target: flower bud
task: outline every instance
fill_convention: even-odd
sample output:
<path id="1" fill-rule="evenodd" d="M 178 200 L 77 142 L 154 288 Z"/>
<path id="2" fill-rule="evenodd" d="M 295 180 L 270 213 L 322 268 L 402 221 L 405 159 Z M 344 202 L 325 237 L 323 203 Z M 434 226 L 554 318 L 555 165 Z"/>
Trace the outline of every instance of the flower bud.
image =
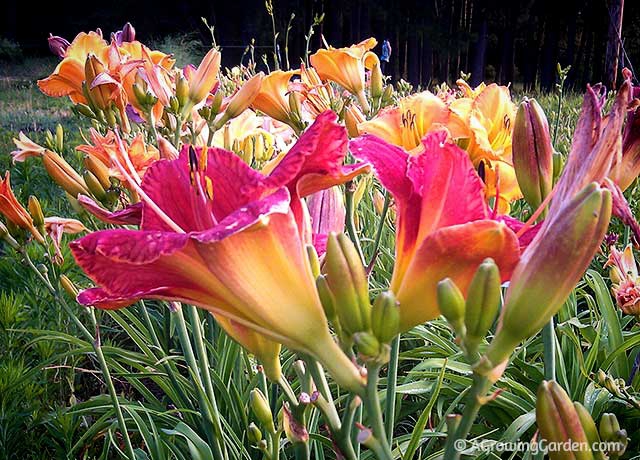
<path id="1" fill-rule="evenodd" d="M 33 219 L 33 223 L 36 227 L 42 231 L 45 222 L 43 212 L 41 206 L 36 196 L 30 195 L 28 202 L 28 208 L 29 212 Z"/>
<path id="2" fill-rule="evenodd" d="M 58 36 L 54 36 L 50 34 L 48 39 L 48 43 L 50 51 L 56 56 L 62 59 L 65 57 L 66 51 L 69 46 L 70 46 L 70 42 L 62 37 Z"/>
<path id="3" fill-rule="evenodd" d="M 353 335 L 354 341 L 361 356 L 367 361 L 375 360 L 376 362 L 383 363 L 388 361 L 389 355 L 389 346 L 383 344 L 372 334 L 368 332 L 358 332 Z"/>
<path id="4" fill-rule="evenodd" d="M 384 82 L 380 64 L 376 63 L 371 70 L 370 83 L 370 90 L 372 98 L 375 99 L 381 98 L 383 94 L 383 86 Z"/>
<path id="5" fill-rule="evenodd" d="M 467 297 L 465 311 L 465 317 L 466 335 L 464 339 L 465 349 L 470 353 L 475 353 L 479 345 L 493 323 L 496 317 L 499 308 L 501 297 L 501 283 L 499 270 L 493 259 L 488 258 L 479 266 L 471 282 L 467 291 Z"/>
<path id="6" fill-rule="evenodd" d="M 371 311 L 371 329 L 375 337 L 382 343 L 388 343 L 398 334 L 399 330 L 400 315 L 398 305 L 394 295 L 391 291 L 380 292 L 374 302 Z"/>
<path id="7" fill-rule="evenodd" d="M 89 155 L 84 158 L 84 165 L 86 169 L 92 173 L 99 182 L 103 189 L 108 190 L 111 186 L 111 178 L 109 168 L 102 163 L 101 161 L 90 155 Z"/>
<path id="8" fill-rule="evenodd" d="M 393 100 L 393 95 L 394 91 L 392 85 L 387 85 L 383 91 L 382 100 L 385 105 L 392 102 Z"/>
<path id="9" fill-rule="evenodd" d="M 518 183 L 526 200 L 533 209 L 537 209 L 551 191 L 553 184 L 553 152 L 547 119 L 542 109 L 535 99 L 529 99 L 525 98 L 518 108 L 513 131 L 513 163 Z"/>
<path id="10" fill-rule="evenodd" d="M 247 81 L 242 86 L 232 97 L 227 107 L 225 112 L 229 120 L 230 119 L 237 117 L 251 105 L 260 91 L 262 81 L 264 74 L 260 72 Z"/>
<path id="11" fill-rule="evenodd" d="M 459 338 L 465 337 L 465 326 L 464 322 L 465 316 L 465 300 L 462 293 L 453 281 L 449 278 L 445 278 L 437 284 L 437 295 L 438 305 L 443 315 L 447 320 L 454 331 Z"/>
<path id="12" fill-rule="evenodd" d="M 211 115 L 209 116 L 213 117 L 219 113 L 224 97 L 221 90 L 218 90 L 214 95 L 212 103 L 210 107 L 211 111 Z"/>
<path id="13" fill-rule="evenodd" d="M 58 154 L 47 149 L 42 156 L 44 168 L 52 179 L 70 195 L 75 198 L 80 194 L 89 194 L 85 183 L 81 176 Z"/>
<path id="14" fill-rule="evenodd" d="M 135 29 L 130 22 L 127 22 L 123 28 L 121 32 L 121 39 L 122 43 L 131 42 L 135 41 L 136 34 Z"/>
<path id="15" fill-rule="evenodd" d="M 10 233 L 7 227 L 0 220 L 0 239 L 1 239 L 7 243 L 8 245 L 14 249 L 18 249 L 20 246 L 19 244 L 13 237 Z"/>
<path id="16" fill-rule="evenodd" d="M 83 174 L 83 178 L 89 190 L 96 199 L 103 203 L 106 198 L 106 192 L 100 182 L 93 173 L 87 170 Z"/>
<path id="17" fill-rule="evenodd" d="M 348 336 L 357 332 L 369 330 L 370 320 L 370 305 L 368 293 L 368 282 L 364 268 L 357 251 L 350 239 L 343 233 L 338 234 L 331 232 L 327 240 L 327 250 L 323 270 L 329 288 L 335 299 L 336 311 L 343 329 Z"/>
<path id="18" fill-rule="evenodd" d="M 62 152 L 64 148 L 64 131 L 62 125 L 58 123 L 56 126 L 55 139 L 55 145 L 57 149 L 58 152 Z"/>
<path id="19" fill-rule="evenodd" d="M 256 423 L 251 422 L 248 427 L 247 432 L 247 437 L 250 443 L 254 445 L 258 444 L 262 439 L 262 434 L 260 430 L 255 424 Z"/>
<path id="20" fill-rule="evenodd" d="M 176 76 L 176 89 L 175 93 L 180 107 L 184 107 L 188 102 L 189 90 L 189 85 L 186 79 L 181 75 Z"/>
<path id="21" fill-rule="evenodd" d="M 215 49 L 211 49 L 205 56 L 189 82 L 189 89 L 188 98 L 190 102 L 185 107 L 196 105 L 206 98 L 209 93 L 214 87 L 218 79 L 218 73 L 220 66 L 220 52 Z"/>
<path id="22" fill-rule="evenodd" d="M 536 407 L 536 419 L 541 436 L 548 444 L 561 445 L 568 442 L 588 445 L 588 441 L 573 403 L 566 392 L 554 381 L 543 381 L 538 389 Z M 586 460 L 593 459 L 592 451 L 578 450 L 574 452 L 565 449 L 558 451 L 553 450 L 549 452 L 550 460 Z"/>
<path id="23" fill-rule="evenodd" d="M 258 421 L 264 429 L 271 433 L 275 433 L 275 428 L 273 420 L 273 416 L 268 402 L 263 393 L 259 389 L 255 388 L 250 393 L 250 405 L 255 416 Z"/>
<path id="24" fill-rule="evenodd" d="M 308 259 L 314 279 L 320 277 L 320 262 L 316 251 L 314 245 L 306 245 L 305 249 L 306 249 Z"/>
<path id="25" fill-rule="evenodd" d="M 70 296 L 74 299 L 76 298 L 79 292 L 77 288 L 73 282 L 65 275 L 61 275 L 60 278 L 60 284 L 67 293 Z"/>
<path id="26" fill-rule="evenodd" d="M 601 418 L 599 426 L 599 432 L 600 436 L 603 441 L 611 441 L 617 439 L 617 432 L 620 431 L 620 427 L 619 423 L 615 414 L 609 413 L 604 413 Z"/>
<path id="27" fill-rule="evenodd" d="M 589 443 L 589 445 L 593 446 L 601 441 L 596 425 L 591 415 L 583 405 L 578 402 L 574 402 L 574 407 Z M 593 452 L 594 460 L 607 460 L 603 453 L 599 451 Z"/>
<path id="28" fill-rule="evenodd" d="M 99 59 L 93 54 L 89 54 L 85 62 L 85 77 L 86 87 L 91 100 L 95 105 L 97 107 L 103 110 L 107 110 L 110 106 L 110 92 L 106 86 L 107 85 L 98 85 L 94 86 L 94 82 L 99 75 L 105 72 L 105 67 Z"/>
<path id="29" fill-rule="evenodd" d="M 499 329 L 487 352 L 488 367 L 497 365 L 507 359 L 520 342 L 538 332 L 560 308 L 584 273 L 601 243 L 609 223 L 612 206 L 611 193 L 597 184 L 589 184 L 564 206 L 561 213 L 545 223 L 536 239 L 535 245 L 530 245 L 523 255 L 511 278 L 500 320 Z"/>
<path id="30" fill-rule="evenodd" d="M 90 107 L 85 104 L 80 103 L 73 106 L 73 110 L 79 114 L 91 119 L 95 119 L 96 115 Z"/>
<path id="31" fill-rule="evenodd" d="M 336 313 L 336 300 L 330 288 L 325 275 L 321 275 L 316 278 L 316 285 L 319 297 L 324 311 L 328 319 L 333 323 L 337 320 Z"/>
<path id="32" fill-rule="evenodd" d="M 384 208 L 385 198 L 384 196 L 379 190 L 375 189 L 373 193 L 373 200 L 374 208 L 377 214 L 380 215 L 382 214 Z"/>

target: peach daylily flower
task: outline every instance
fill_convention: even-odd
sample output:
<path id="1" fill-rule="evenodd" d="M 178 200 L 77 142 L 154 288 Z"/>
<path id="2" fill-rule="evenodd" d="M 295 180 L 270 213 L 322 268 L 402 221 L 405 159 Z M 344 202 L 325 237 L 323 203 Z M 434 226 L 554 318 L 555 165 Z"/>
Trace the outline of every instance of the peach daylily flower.
<path id="1" fill-rule="evenodd" d="M 46 149 L 33 141 L 20 130 L 18 137 L 13 139 L 14 144 L 16 145 L 16 149 L 10 153 L 12 157 L 13 162 L 22 162 L 31 157 L 38 156 L 42 156 Z"/>

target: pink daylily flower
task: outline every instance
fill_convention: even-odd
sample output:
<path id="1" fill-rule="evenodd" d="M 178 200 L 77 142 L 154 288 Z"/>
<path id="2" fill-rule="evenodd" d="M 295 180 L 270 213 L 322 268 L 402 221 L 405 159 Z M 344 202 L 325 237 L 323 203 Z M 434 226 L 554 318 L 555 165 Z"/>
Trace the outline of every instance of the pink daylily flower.
<path id="1" fill-rule="evenodd" d="M 92 233 L 70 244 L 79 265 L 98 286 L 81 292 L 78 298 L 80 303 L 105 308 L 118 308 L 144 298 L 186 302 L 206 309 L 222 320 L 221 325 L 247 348 L 259 346 L 260 340 L 285 344 L 291 348 L 314 356 L 322 362 L 338 382 L 356 391 L 361 389 L 361 375 L 331 337 L 319 298 L 305 248 L 306 241 L 304 231 L 309 225 L 300 221 L 301 198 L 318 190 L 344 182 L 366 168 L 342 165 L 346 150 L 346 132 L 337 122 L 337 115 L 327 112 L 312 125 L 267 177 L 250 168 L 234 153 L 215 148 L 206 150 L 185 146 L 177 160 L 159 160 L 147 170 L 140 189 L 143 200 L 141 230 L 106 230 Z"/>
<path id="2" fill-rule="evenodd" d="M 396 259 L 391 286 L 399 302 L 401 318 L 400 330 L 406 330 L 440 315 L 436 297 L 436 283 L 448 276 L 465 292 L 479 264 L 486 258 L 492 257 L 499 266 L 503 280 L 508 279 L 520 256 L 519 242 L 516 233 L 506 223 L 491 219 L 484 195 L 484 186 L 466 152 L 447 140 L 446 131 L 436 131 L 423 138 L 424 151 L 415 156 L 372 135 L 366 135 L 351 141 L 351 149 L 355 157 L 370 163 L 380 182 L 392 195 L 397 206 Z"/>

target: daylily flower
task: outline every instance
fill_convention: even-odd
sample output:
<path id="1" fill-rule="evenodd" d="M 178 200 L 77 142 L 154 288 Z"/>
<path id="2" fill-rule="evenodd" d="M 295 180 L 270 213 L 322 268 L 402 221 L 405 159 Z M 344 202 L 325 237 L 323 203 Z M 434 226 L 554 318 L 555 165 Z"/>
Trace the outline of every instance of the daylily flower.
<path id="1" fill-rule="evenodd" d="M 145 172 L 148 167 L 160 158 L 158 150 L 152 145 L 147 145 L 144 141 L 142 134 L 138 134 L 128 146 L 125 142 L 120 143 L 116 135 L 113 131 L 108 131 L 106 135 L 102 136 L 99 132 L 92 128 L 90 130 L 90 136 L 92 144 L 84 144 L 77 147 L 76 149 L 99 160 L 106 166 L 110 168 L 111 174 L 121 180 L 125 180 L 119 170 L 113 163 L 113 157 L 117 158 L 120 163 L 130 165 L 138 176 L 143 177 Z M 124 149 L 119 148 L 122 144 Z"/>
<path id="2" fill-rule="evenodd" d="M 428 91 L 424 91 L 401 99 L 396 106 L 384 109 L 375 117 L 358 125 L 358 131 L 362 134 L 372 134 L 394 145 L 404 148 L 407 152 L 416 153 L 423 147 L 422 140 L 427 133 L 436 130 L 440 130 L 447 126 L 452 115 L 450 110 L 440 98 Z M 459 137 L 457 132 L 452 134 L 454 138 Z"/>
<path id="3" fill-rule="evenodd" d="M 80 267 L 100 286 L 83 291 L 78 298 L 81 303 L 101 307 L 120 307 L 142 298 L 148 298 L 188 302 L 208 310 L 218 317 L 225 318 L 273 342 L 282 343 L 294 349 L 314 356 L 326 367 L 340 385 L 356 392 L 362 391 L 361 375 L 332 339 L 315 287 L 315 282 L 305 248 L 306 240 L 293 205 L 303 197 L 330 186 L 345 182 L 363 170 L 362 166 L 342 167 L 346 150 L 346 134 L 331 112 L 320 116 L 267 177 L 251 169 L 234 153 L 215 148 L 205 150 L 185 145 L 178 160 L 156 162 L 147 171 L 139 188 L 133 183 L 143 200 L 143 217 L 140 230 L 106 230 L 93 233 L 71 244 L 72 251 Z M 240 341 L 238 330 L 229 330 Z"/>
<path id="4" fill-rule="evenodd" d="M 499 201 L 496 205 L 498 210 L 504 213 L 508 211 L 510 202 L 522 197 L 512 165 L 512 134 L 516 111 L 507 87 L 492 84 L 483 88 L 479 87 L 470 93 L 476 97 L 462 98 L 457 100 L 450 104 L 450 108 L 459 120 L 451 120 L 450 126 L 456 126 L 450 130 L 466 129 L 467 133 L 453 136 L 467 139 L 465 148 L 476 168 L 483 168 L 487 174 L 483 178 L 487 186 L 487 198 L 495 198 Z"/>
<path id="5" fill-rule="evenodd" d="M 485 203 L 484 186 L 465 152 L 449 141 L 445 131 L 428 134 L 423 141 L 423 152 L 413 155 L 374 136 L 368 135 L 351 141 L 351 150 L 356 158 L 371 163 L 378 178 L 395 200 L 397 212 L 396 261 L 390 288 L 395 293 L 400 309 L 400 331 L 407 330 L 439 315 L 436 293 L 437 282 L 449 276 L 464 293 L 480 263 L 491 256 L 499 267 L 503 280 L 507 280 L 519 260 L 520 250 L 517 236 L 505 223 L 489 219 L 489 211 Z"/>
<path id="6" fill-rule="evenodd" d="M 107 55 L 109 46 L 99 33 L 93 32 L 86 33 L 82 32 L 76 36 L 76 37 L 66 50 L 64 58 L 49 77 L 38 81 L 38 86 L 47 96 L 58 97 L 69 96 L 74 103 L 87 103 L 82 91 L 82 84 L 85 80 L 85 62 L 89 54 L 94 54 L 101 60 L 105 60 Z"/>
<path id="7" fill-rule="evenodd" d="M 19 203 L 14 194 L 10 182 L 10 172 L 6 171 L 4 180 L 0 178 L 0 214 L 4 215 L 10 222 L 18 227 L 28 230 L 34 237 L 38 241 L 42 243 L 44 239 L 40 232 L 36 229 L 32 218 L 24 207 Z"/>
<path id="8" fill-rule="evenodd" d="M 30 139 L 20 130 L 18 137 L 13 139 L 13 141 L 16 146 L 16 150 L 10 153 L 14 162 L 20 162 L 25 161 L 26 158 L 37 156 L 41 156 L 44 154 L 45 148 L 37 144 Z"/>
<path id="9" fill-rule="evenodd" d="M 322 81 L 314 68 L 301 64 L 300 71 L 300 81 L 290 84 L 291 88 L 301 95 L 302 100 L 302 104 L 305 110 L 313 119 L 324 111 L 332 109 L 333 100 L 336 98 L 333 90 L 328 83 Z"/>
<path id="10" fill-rule="evenodd" d="M 371 38 L 349 47 L 321 49 L 309 57 L 311 64 L 322 79 L 337 83 L 357 97 L 364 111 L 368 113 L 369 107 L 364 94 L 365 84 L 365 70 L 372 68 L 374 64 L 379 63 L 378 57 L 370 50 L 376 46 L 378 40 Z"/>
<path id="11" fill-rule="evenodd" d="M 53 259 L 56 264 L 61 265 L 64 261 L 61 248 L 62 237 L 64 233 L 71 234 L 76 234 L 87 231 L 86 227 L 79 221 L 75 219 L 62 218 L 58 217 L 48 217 L 44 219 L 45 229 L 52 241 L 54 246 L 54 255 Z"/>
<path id="12" fill-rule="evenodd" d="M 291 116 L 291 108 L 289 102 L 289 83 L 291 78 L 295 75 L 299 75 L 299 70 L 283 71 L 278 70 L 270 73 L 263 78 L 260 89 L 251 106 L 253 109 L 258 110 L 277 120 L 288 124 L 292 123 Z"/>
<path id="13" fill-rule="evenodd" d="M 636 262 L 633 253 L 632 245 L 628 245 L 623 251 L 619 251 L 615 247 L 611 247 L 610 254 L 605 267 L 610 267 L 610 278 L 612 282 L 612 290 L 618 306 L 624 313 L 636 316 L 640 316 L 640 279 Z"/>

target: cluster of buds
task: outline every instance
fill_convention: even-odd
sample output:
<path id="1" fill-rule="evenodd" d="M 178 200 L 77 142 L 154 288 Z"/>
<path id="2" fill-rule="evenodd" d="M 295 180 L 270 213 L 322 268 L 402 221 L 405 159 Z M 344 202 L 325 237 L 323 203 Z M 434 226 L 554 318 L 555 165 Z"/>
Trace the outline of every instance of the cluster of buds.
<path id="1" fill-rule="evenodd" d="M 438 283 L 437 290 L 438 303 L 440 310 L 449 323 L 466 354 L 475 359 L 479 347 L 494 321 L 498 312 L 501 301 L 501 286 L 499 269 L 493 260 L 488 257 L 478 268 L 468 288 L 466 301 L 460 290 L 452 280 L 447 278 Z"/>
<path id="2" fill-rule="evenodd" d="M 627 386 L 626 382 L 621 378 L 616 379 L 602 370 L 599 370 L 595 376 L 597 384 L 608 391 L 612 395 L 620 399 L 625 401 L 637 409 L 640 409 L 640 400 L 638 400 L 632 387 Z"/>
<path id="3" fill-rule="evenodd" d="M 345 233 L 333 233 L 328 234 L 326 254 L 316 283 L 325 313 L 344 347 L 349 347 L 355 342 L 362 357 L 366 361 L 387 362 L 389 355 L 389 342 L 398 334 L 399 320 L 399 311 L 394 295 L 389 291 L 380 293 L 372 305 L 369 297 L 367 276 L 363 264 L 353 243 Z"/>

